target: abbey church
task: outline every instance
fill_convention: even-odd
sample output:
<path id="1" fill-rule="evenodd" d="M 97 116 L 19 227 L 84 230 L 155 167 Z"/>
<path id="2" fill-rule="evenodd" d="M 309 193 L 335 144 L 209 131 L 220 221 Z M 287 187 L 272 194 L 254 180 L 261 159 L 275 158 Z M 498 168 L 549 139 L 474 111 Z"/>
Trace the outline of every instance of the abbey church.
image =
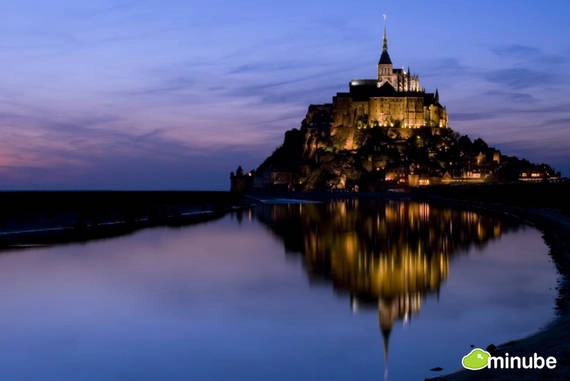
<path id="1" fill-rule="evenodd" d="M 338 93 L 333 99 L 333 126 L 356 126 L 360 128 L 379 127 L 377 126 L 404 128 L 435 127 L 448 128 L 448 121 L 446 108 L 440 104 L 438 90 L 434 93 L 427 93 L 420 85 L 419 77 L 403 69 L 394 69 L 388 50 L 388 43 L 385 25 L 384 31 L 382 52 L 378 64 L 378 79 L 357 79 L 350 82 L 350 91 L 346 93 Z"/>

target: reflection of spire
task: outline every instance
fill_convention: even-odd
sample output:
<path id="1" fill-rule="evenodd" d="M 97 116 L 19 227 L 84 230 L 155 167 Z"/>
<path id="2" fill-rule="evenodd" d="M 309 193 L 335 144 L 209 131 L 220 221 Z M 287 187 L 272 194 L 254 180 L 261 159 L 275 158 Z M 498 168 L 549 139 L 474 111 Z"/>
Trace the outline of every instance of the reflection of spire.
<path id="1" fill-rule="evenodd" d="M 383 337 L 384 349 L 384 355 L 386 362 L 388 357 L 389 349 L 389 340 L 390 334 L 392 330 L 394 321 L 397 317 L 397 308 L 396 306 L 396 310 L 393 301 L 383 301 L 381 298 L 378 302 L 378 314 L 379 326 Z"/>
<path id="2" fill-rule="evenodd" d="M 384 354 L 385 362 L 387 363 L 389 352 L 389 340 L 392 328 L 392 327 L 385 329 L 381 329 L 383 340 Z"/>
<path id="3" fill-rule="evenodd" d="M 382 334 L 384 348 L 385 378 L 387 378 L 388 370 L 389 340 L 394 323 L 397 320 L 405 319 L 419 312 L 421 303 L 422 295 L 419 293 L 407 293 L 397 297 L 388 299 L 381 297 L 378 301 L 378 318 L 380 330 Z"/>
<path id="4" fill-rule="evenodd" d="M 381 328 L 382 335 L 383 339 L 384 353 L 384 369 L 385 367 L 384 379 L 387 380 L 388 378 L 388 364 L 389 344 L 389 340 L 392 327 L 388 328 L 390 329 L 385 329 Z"/>
<path id="5" fill-rule="evenodd" d="M 393 325 L 395 319 L 393 306 L 391 302 L 385 303 L 380 299 L 378 302 L 378 317 L 380 329 L 382 334 L 384 351 L 384 366 L 385 370 L 384 377 L 386 381 L 388 378 L 388 366 L 389 344 L 389 340 Z"/>

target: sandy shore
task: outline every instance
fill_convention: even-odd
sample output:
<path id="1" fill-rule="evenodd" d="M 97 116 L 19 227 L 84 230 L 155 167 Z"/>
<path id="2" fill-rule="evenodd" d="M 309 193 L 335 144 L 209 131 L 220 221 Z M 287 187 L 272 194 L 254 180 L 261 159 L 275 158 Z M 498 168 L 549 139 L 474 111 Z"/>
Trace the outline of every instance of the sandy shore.
<path id="1" fill-rule="evenodd" d="M 558 288 L 559 293 L 556 304 L 557 316 L 554 321 L 538 332 L 528 337 L 520 339 L 515 339 L 506 343 L 488 343 L 497 346 L 494 354 L 499 356 L 505 353 L 518 356 L 531 356 L 535 352 L 544 357 L 553 356 L 557 358 L 557 367 L 553 370 L 482 370 L 476 371 L 462 370 L 443 376 L 428 379 L 431 380 L 570 380 L 570 215 L 564 214 L 560 210 L 550 209 L 526 208 L 487 203 L 475 203 L 471 201 L 461 201 L 437 198 L 431 202 L 441 202 L 448 206 L 454 206 L 499 214 L 506 214 L 517 217 L 535 227 L 543 233 L 543 237 L 550 250 L 550 254 L 561 276 Z"/>

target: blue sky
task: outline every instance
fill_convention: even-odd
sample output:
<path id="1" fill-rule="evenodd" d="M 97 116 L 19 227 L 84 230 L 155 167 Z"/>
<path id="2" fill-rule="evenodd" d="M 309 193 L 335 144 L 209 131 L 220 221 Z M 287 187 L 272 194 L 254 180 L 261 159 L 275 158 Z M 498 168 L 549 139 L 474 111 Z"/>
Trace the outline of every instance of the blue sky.
<path id="1" fill-rule="evenodd" d="M 411 67 L 428 91 L 439 89 L 441 102 L 447 106 L 452 129 L 472 137 L 481 137 L 507 154 L 549 163 L 569 177 L 570 171 L 570 24 L 567 20 L 570 6 L 563 1 L 550 1 L 546 4 L 530 1 L 309 1 L 272 2 L 253 0 L 234 2 L 215 0 L 206 1 L 104 0 L 95 2 L 22 0 L 0 4 L 3 21 L 0 26 L 0 189 L 228 189 L 228 173 L 240 164 L 247 169 L 254 168 L 281 143 L 284 131 L 299 127 L 309 104 L 328 103 L 336 92 L 345 91 L 352 78 L 374 78 L 381 47 L 382 13 L 388 13 L 389 50 L 395 66 Z"/>

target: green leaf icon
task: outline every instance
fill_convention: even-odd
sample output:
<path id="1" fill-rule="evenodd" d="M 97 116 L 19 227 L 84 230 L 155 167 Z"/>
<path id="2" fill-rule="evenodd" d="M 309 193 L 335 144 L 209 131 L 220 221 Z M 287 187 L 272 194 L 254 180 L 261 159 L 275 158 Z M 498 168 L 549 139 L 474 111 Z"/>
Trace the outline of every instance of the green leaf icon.
<path id="1" fill-rule="evenodd" d="M 488 360 L 490 356 L 490 353 L 486 351 L 479 348 L 476 348 L 462 358 L 462 364 L 464 368 L 471 370 L 479 370 L 488 367 Z"/>

